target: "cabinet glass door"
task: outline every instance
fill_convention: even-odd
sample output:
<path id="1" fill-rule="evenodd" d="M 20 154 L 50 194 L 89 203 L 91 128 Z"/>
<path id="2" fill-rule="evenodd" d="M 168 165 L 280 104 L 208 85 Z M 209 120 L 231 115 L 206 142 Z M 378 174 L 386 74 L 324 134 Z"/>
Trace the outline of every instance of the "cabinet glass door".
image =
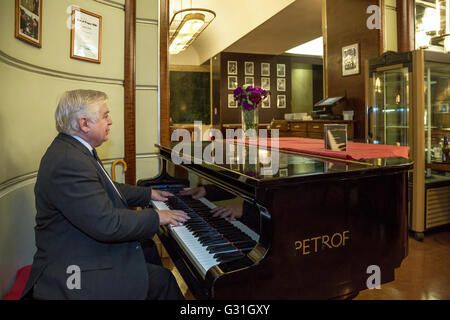
<path id="1" fill-rule="evenodd" d="M 450 140 L 450 65 L 433 62 L 425 62 L 425 113 L 425 136 L 426 160 L 427 164 L 435 163 L 438 164 L 442 161 L 442 149 L 444 137 Z"/>
<path id="2" fill-rule="evenodd" d="M 408 68 L 404 67 L 390 70 L 376 71 L 373 76 L 374 86 L 374 102 L 371 127 L 372 137 L 372 142 L 382 144 L 407 146 L 409 142 L 408 139 L 409 113 L 409 105 Z"/>

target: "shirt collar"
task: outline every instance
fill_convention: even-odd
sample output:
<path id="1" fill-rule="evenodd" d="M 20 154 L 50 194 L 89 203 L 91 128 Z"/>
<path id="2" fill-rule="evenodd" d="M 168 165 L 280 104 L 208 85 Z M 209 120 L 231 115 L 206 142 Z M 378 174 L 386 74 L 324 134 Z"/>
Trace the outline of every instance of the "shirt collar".
<path id="1" fill-rule="evenodd" d="M 75 135 L 72 135 L 72 137 L 79 141 L 81 143 L 89 150 L 91 154 L 93 154 L 92 149 L 93 151 L 93 147 L 90 144 L 80 137 Z"/>

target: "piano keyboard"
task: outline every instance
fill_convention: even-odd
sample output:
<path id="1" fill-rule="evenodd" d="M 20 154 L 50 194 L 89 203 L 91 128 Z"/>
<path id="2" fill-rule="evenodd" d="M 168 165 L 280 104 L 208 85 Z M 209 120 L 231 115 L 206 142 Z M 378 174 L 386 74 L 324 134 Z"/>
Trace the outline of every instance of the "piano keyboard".
<path id="1" fill-rule="evenodd" d="M 253 249 L 259 239 L 259 235 L 242 223 L 236 220 L 231 220 L 218 217 L 212 217 L 210 210 L 217 207 L 205 198 L 201 198 L 196 200 L 189 196 L 182 196 L 178 195 L 174 197 L 169 197 L 168 201 L 152 201 L 154 208 L 158 210 L 182 210 L 191 217 L 189 220 L 178 226 L 169 225 L 170 233 L 197 269 L 201 275 L 205 278 L 207 271 L 212 267 L 221 263 L 230 261 L 244 257 L 244 255 Z"/>

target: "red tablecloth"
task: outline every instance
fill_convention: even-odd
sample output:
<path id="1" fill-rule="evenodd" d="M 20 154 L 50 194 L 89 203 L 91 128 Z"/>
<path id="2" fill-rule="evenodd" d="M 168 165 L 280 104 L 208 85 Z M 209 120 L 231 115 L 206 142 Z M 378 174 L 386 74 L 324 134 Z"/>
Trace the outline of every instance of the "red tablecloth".
<path id="1" fill-rule="evenodd" d="M 375 144 L 371 144 L 352 142 L 347 142 L 347 151 L 336 151 L 326 150 L 324 147 L 324 140 L 294 137 L 284 137 L 278 138 L 279 142 L 278 149 L 310 154 L 349 160 L 359 160 L 379 158 L 402 157 L 408 159 L 409 147 L 403 146 L 398 146 Z M 245 142 L 255 145 L 259 143 L 260 146 L 271 147 L 272 143 L 271 137 L 266 139 L 254 140 L 248 140 Z M 239 142 L 240 140 L 234 140 Z"/>

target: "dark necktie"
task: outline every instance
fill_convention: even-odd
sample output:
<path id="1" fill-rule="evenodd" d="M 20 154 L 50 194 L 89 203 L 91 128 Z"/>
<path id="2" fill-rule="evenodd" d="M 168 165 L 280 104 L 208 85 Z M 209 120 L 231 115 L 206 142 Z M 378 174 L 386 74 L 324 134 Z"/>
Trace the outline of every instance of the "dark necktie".
<path id="1" fill-rule="evenodd" d="M 103 171 L 107 177 L 109 181 L 110 181 L 117 193 L 120 197 L 121 199 L 125 201 L 121 194 L 116 187 L 113 182 L 104 168 L 102 163 L 98 156 L 98 155 L 94 147 L 92 150 L 92 152 L 93 156 L 96 160 L 103 170 Z"/>
<path id="2" fill-rule="evenodd" d="M 97 161 L 97 162 L 101 164 L 103 168 L 103 165 L 99 158 L 97 153 L 95 149 L 92 149 L 92 152 L 94 157 Z"/>

